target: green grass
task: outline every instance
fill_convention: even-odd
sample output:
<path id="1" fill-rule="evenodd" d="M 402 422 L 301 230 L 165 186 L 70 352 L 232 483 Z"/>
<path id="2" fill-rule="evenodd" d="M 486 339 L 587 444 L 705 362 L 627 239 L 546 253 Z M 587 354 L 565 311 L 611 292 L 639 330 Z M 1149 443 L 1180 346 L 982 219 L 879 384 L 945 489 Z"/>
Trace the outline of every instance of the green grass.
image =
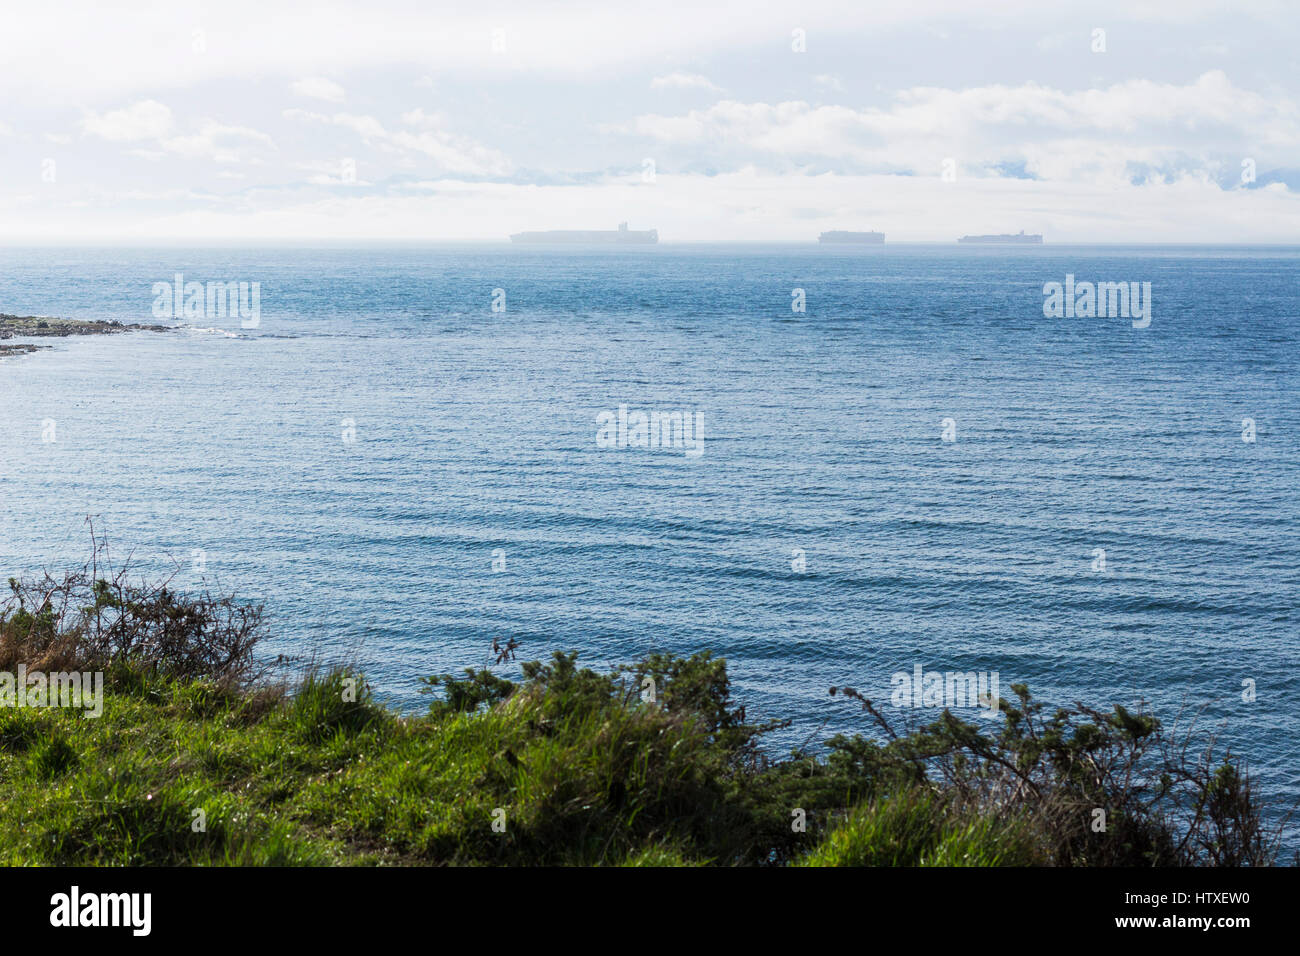
<path id="1" fill-rule="evenodd" d="M 241 700 L 207 700 L 201 688 L 159 681 L 142 694 L 112 693 L 100 719 L 86 719 L 77 710 L 0 709 L 0 773 L 7 786 L 7 798 L 0 806 L 0 861 L 6 864 L 111 865 L 333 863 L 355 855 L 343 843 L 294 819 L 289 800 L 321 773 L 364 746 L 360 738 L 342 736 L 313 746 L 299 741 L 300 725 L 288 709 L 250 720 Z M 204 826 L 198 829 L 194 810 L 203 810 Z"/>
<path id="2" fill-rule="evenodd" d="M 110 683 L 101 718 L 89 719 L 74 709 L 0 709 L 0 771 L 9 789 L 0 810 L 0 863 L 63 865 L 237 865 L 526 864 L 665 866 L 766 862 L 774 853 L 793 860 L 812 848 L 812 864 L 1022 862 L 1004 849 L 1001 831 L 960 830 L 910 843 L 895 838 L 901 826 L 924 824 L 928 805 L 913 804 L 910 823 L 887 809 L 875 825 L 862 809 L 818 846 L 816 833 L 795 833 L 788 823 L 789 774 L 740 774 L 728 764 L 728 745 L 703 714 L 608 694 L 603 680 L 581 687 L 583 671 L 561 667 L 544 682 L 515 688 L 505 700 L 467 712 L 436 704 L 428 716 L 400 718 L 373 703 L 364 682 L 341 671 L 309 675 L 292 695 L 280 698 L 225 691 L 212 683 L 118 673 Z M 890 833 L 890 840 L 871 853 L 862 848 L 863 834 Z"/>
<path id="3" fill-rule="evenodd" d="M 846 821 L 833 829 L 823 842 L 800 862 L 807 866 L 916 866 L 920 867 L 1029 866 L 1046 864 L 1031 822 L 986 811 L 958 809 L 948 798 L 933 791 L 901 790 L 882 800 L 869 802 L 855 809 Z"/>
<path id="4" fill-rule="evenodd" d="M 751 723 L 732 696 L 725 662 L 704 652 L 688 658 L 653 655 L 604 675 L 578 666 L 574 654 L 523 664 L 518 683 L 484 671 L 425 678 L 433 702 L 424 716 L 401 716 L 377 704 L 361 674 L 311 671 L 291 690 L 261 684 L 255 675 L 261 611 L 228 600 L 136 591 L 82 576 L 63 588 L 78 617 L 60 617 L 51 598 L 11 581 L 15 599 L 0 607 L 0 666 L 104 672 L 103 716 L 89 718 L 80 709 L 0 706 L 0 865 L 595 865 L 608 866 L 803 865 L 809 866 L 1266 865 L 1276 856 L 1244 769 L 1195 756 L 1148 715 L 1081 707 L 1047 712 L 1017 684 L 1017 703 L 1000 702 L 1006 719 L 977 728 L 944 711 L 931 723 L 897 733 L 872 703 L 851 688 L 832 689 L 830 705 L 858 706 L 876 720 L 884 739 L 836 736 L 816 751 L 775 758 L 762 743 L 783 722 Z M 1107 830 L 1089 829 L 1097 807 L 1106 810 Z"/>
<path id="5" fill-rule="evenodd" d="M 8 788 L 0 809 L 0 863 L 8 865 L 561 865 L 662 866 L 795 864 L 805 866 L 954 866 L 1113 865 L 1116 856 L 1140 862 L 1172 836 L 1155 824 L 1125 817 L 1111 837 L 1087 834 L 1083 813 L 1071 809 L 1072 771 L 1056 757 L 1054 800 L 1007 807 L 978 796 L 982 770 L 972 763 L 948 781 L 932 779 L 917 762 L 918 752 L 938 753 L 946 732 L 978 752 L 990 743 L 950 717 L 885 747 L 859 737 L 833 739 L 826 754 L 767 761 L 753 745 L 769 727 L 748 724 L 730 701 L 725 663 L 706 654 L 688 658 L 652 658 L 609 676 L 578 668 L 570 655 L 527 665 L 519 685 L 483 672 L 429 679 L 430 690 L 444 692 L 425 716 L 399 716 L 376 704 L 362 678 L 342 671 L 308 673 L 293 693 L 225 687 L 207 679 L 165 677 L 150 669 L 114 666 L 108 676 L 102 716 L 91 720 L 75 709 L 0 708 L 0 774 Z M 637 691 L 645 674 L 656 675 L 659 702 L 644 702 Z M 1100 754 L 1097 728 L 1081 735 Z M 1020 712 L 1012 710 L 1006 733 L 1014 735 Z M 1238 778 L 1220 770 L 1217 789 Z"/>
<path id="6" fill-rule="evenodd" d="M 490 711 L 401 718 L 372 703 L 362 683 L 355 701 L 344 700 L 345 673 L 309 676 L 295 694 L 268 707 L 247 695 L 225 693 L 210 683 L 157 679 L 107 691 L 102 718 L 89 719 L 72 709 L 0 709 L 0 772 L 8 787 L 0 812 L 0 862 L 11 864 L 147 865 L 151 864 L 622 863 L 656 865 L 684 860 L 674 842 L 674 819 L 699 812 L 693 801 L 716 802 L 719 790 L 698 758 L 711 744 L 685 722 L 654 707 L 597 707 L 566 716 L 537 695 L 524 694 Z"/>
<path id="7" fill-rule="evenodd" d="M 827 707 L 852 708 L 875 733 L 835 736 L 815 750 L 776 756 L 765 743 L 785 722 L 752 723 L 731 694 L 726 662 L 703 652 L 686 658 L 654 654 L 605 675 L 579 666 L 571 653 L 524 664 L 518 683 L 483 670 L 423 679 L 433 701 L 426 715 L 404 717 L 379 706 L 359 673 L 311 671 L 291 691 L 262 683 L 263 608 L 226 595 L 175 593 L 164 583 L 136 582 L 123 566 L 106 578 L 107 547 L 92 531 L 93 558 L 67 575 L 9 580 L 10 596 L 0 600 L 0 670 L 103 672 L 103 716 L 87 719 L 79 709 L 0 707 L 0 863 L 59 865 L 497 865 L 728 866 L 1269 865 L 1277 859 L 1279 828 L 1267 829 L 1245 765 L 1164 730 L 1151 714 L 1083 706 L 1047 709 L 1018 684 L 996 720 L 970 724 L 950 712 L 887 716 L 853 687 L 830 688 Z"/>

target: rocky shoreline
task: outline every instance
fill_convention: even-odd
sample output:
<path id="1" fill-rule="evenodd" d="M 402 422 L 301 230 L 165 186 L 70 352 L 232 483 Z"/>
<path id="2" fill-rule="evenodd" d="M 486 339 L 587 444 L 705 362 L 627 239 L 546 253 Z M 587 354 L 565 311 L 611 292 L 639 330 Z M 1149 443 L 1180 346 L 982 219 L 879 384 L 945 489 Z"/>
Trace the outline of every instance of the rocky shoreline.
<path id="1" fill-rule="evenodd" d="M 15 355 L 27 354 L 42 349 L 47 349 L 51 346 L 44 346 L 28 344 L 17 344 L 13 345 L 0 345 L 0 357 Z"/>
<path id="2" fill-rule="evenodd" d="M 162 332 L 171 331 L 171 327 L 159 325 L 125 324 L 118 321 L 80 320 L 33 316 L 24 317 L 0 314 L 0 341 L 19 337 L 64 337 L 76 335 L 97 335 L 136 331 L 147 331 Z M 27 354 L 51 346 L 21 343 L 17 344 L 0 344 L 0 357 Z"/>

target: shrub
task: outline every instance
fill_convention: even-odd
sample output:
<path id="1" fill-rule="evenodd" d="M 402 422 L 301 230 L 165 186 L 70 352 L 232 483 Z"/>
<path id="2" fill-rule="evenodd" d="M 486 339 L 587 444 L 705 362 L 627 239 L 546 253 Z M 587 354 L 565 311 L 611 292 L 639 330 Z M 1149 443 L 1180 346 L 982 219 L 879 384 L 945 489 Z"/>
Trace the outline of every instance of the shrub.
<path id="1" fill-rule="evenodd" d="M 34 580 L 9 579 L 10 596 L 0 602 L 0 668 L 12 670 L 19 662 L 43 671 L 108 670 L 125 666 L 133 670 L 189 680 L 201 678 L 236 687 L 246 687 L 282 661 L 261 662 L 255 654 L 263 623 L 263 607 L 242 602 L 232 595 L 215 596 L 207 592 L 185 597 L 170 589 L 170 579 L 152 582 L 131 580 L 130 564 L 114 568 L 106 545 L 92 530 L 92 558 L 80 568 L 57 577 L 47 572 Z"/>
<path id="2" fill-rule="evenodd" d="M 828 741 L 832 751 L 850 758 L 847 765 L 913 782 L 932 781 L 965 805 L 1032 820 L 1042 839 L 1048 861 L 1060 865 L 1138 866 L 1269 865 L 1275 860 L 1284 821 L 1269 830 L 1245 769 L 1228 754 L 1217 756 L 1215 737 L 1197 735 L 1194 724 L 1169 731 L 1152 715 L 1132 712 L 1117 704 L 1109 714 L 1081 704 L 1046 712 L 1024 684 L 1012 685 L 1017 702 L 998 701 L 1005 718 L 994 732 L 964 722 L 945 709 L 936 721 L 901 734 L 870 701 L 850 688 L 839 692 L 869 714 L 886 741 L 883 745 L 841 736 Z"/>
<path id="3" fill-rule="evenodd" d="M 860 805 L 799 864 L 807 866 L 1022 866 L 1045 862 L 1036 847 L 1037 837 L 1028 823 L 981 809 L 962 809 L 947 795 L 930 790 L 908 788 Z"/>
<path id="4" fill-rule="evenodd" d="M 706 653 L 683 657 L 656 653 L 605 673 L 581 666 L 572 652 L 524 663 L 514 682 L 483 668 L 425 678 L 423 691 L 435 696 L 424 718 L 400 718 L 379 705 L 361 675 L 348 668 L 308 668 L 291 695 L 262 679 L 269 665 L 254 654 L 265 627 L 261 608 L 224 596 L 185 596 L 163 583 L 131 583 L 97 540 L 91 562 L 71 575 L 10 582 L 10 597 L 0 603 L 0 670 L 22 663 L 35 670 L 104 670 L 111 702 L 101 720 L 83 721 L 78 713 L 0 709 L 0 770 L 21 795 L 0 808 L 0 851 L 9 862 L 152 864 L 364 861 L 478 864 L 723 865 L 1268 865 L 1275 861 L 1284 820 L 1270 831 L 1245 765 L 1187 729 L 1117 705 L 1107 713 L 1079 704 L 1049 711 L 1018 684 L 1013 702 L 999 701 L 1000 720 L 975 727 L 946 711 L 922 726 L 895 727 L 870 701 L 851 689 L 831 691 L 870 720 L 863 733 L 833 736 L 823 747 L 774 758 L 765 741 L 788 721 L 753 722 L 733 696 L 725 661 Z M 209 816 L 206 830 L 190 827 L 196 807 Z M 1099 810 L 1106 829 L 1093 832 Z"/>

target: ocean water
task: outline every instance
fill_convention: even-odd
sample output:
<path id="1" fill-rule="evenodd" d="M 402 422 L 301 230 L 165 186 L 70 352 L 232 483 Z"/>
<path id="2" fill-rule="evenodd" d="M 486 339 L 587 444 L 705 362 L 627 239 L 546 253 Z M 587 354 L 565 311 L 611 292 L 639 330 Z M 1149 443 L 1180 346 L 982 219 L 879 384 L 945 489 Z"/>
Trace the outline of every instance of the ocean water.
<path id="1" fill-rule="evenodd" d="M 519 641 L 521 660 L 573 648 L 592 666 L 623 662 L 651 649 L 725 655 L 750 715 L 796 719 L 784 741 L 867 727 L 826 692 L 843 683 L 887 699 L 894 672 L 990 670 L 1052 702 L 1148 704 L 1167 720 L 1187 708 L 1249 760 L 1266 795 L 1287 802 L 1299 797 L 1300 680 L 1296 675 L 1300 590 L 1300 250 L 1289 248 L 892 246 L 838 249 L 790 245 L 665 245 L 632 249 L 524 249 L 501 245 L 208 249 L 0 249 L 0 312 L 150 322 L 155 281 L 259 281 L 261 325 L 242 330 L 237 319 L 181 320 L 179 332 L 46 340 L 54 349 L 0 361 L 0 574 L 77 564 L 88 552 L 86 516 L 146 568 L 177 558 L 181 585 L 205 578 L 268 605 L 274 650 L 356 660 L 394 705 L 419 708 L 418 677 L 486 662 L 493 637 Z M 1043 284 L 1077 280 L 1151 282 L 1152 323 L 1137 330 L 1127 318 L 1044 318 Z M 698 415 L 703 450 L 598 447 L 597 417 L 620 408 Z M 803 289 L 807 311 L 792 311 L 794 289 Z"/>

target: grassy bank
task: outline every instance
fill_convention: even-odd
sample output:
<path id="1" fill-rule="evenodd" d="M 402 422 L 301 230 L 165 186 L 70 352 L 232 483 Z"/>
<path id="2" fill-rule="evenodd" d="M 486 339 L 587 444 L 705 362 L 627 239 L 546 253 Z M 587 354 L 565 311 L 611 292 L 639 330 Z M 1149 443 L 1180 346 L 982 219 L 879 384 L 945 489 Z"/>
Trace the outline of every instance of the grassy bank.
<path id="1" fill-rule="evenodd" d="M 516 682 L 482 671 L 428 677 L 428 714 L 403 718 L 376 703 L 362 677 L 342 669 L 309 671 L 291 685 L 269 681 L 255 651 L 263 629 L 260 611 L 228 597 L 178 596 L 163 585 L 129 585 L 123 572 L 108 572 L 97 562 L 58 580 L 13 581 L 0 613 L 0 671 L 103 671 L 102 717 L 88 718 L 72 707 L 0 707 L 0 770 L 8 797 L 0 806 L 0 861 L 7 864 L 912 865 L 1263 865 L 1277 854 L 1241 764 L 1197 749 L 1150 716 L 1077 707 L 1045 711 L 1020 686 L 999 719 L 970 724 L 947 712 L 926 725 L 896 728 L 875 704 L 848 688 L 827 695 L 827 707 L 849 708 L 864 730 L 791 755 L 772 754 L 763 742 L 776 725 L 751 723 L 732 696 L 725 663 L 710 656 L 652 656 L 606 674 L 582 668 L 570 654 L 524 665 Z"/>

